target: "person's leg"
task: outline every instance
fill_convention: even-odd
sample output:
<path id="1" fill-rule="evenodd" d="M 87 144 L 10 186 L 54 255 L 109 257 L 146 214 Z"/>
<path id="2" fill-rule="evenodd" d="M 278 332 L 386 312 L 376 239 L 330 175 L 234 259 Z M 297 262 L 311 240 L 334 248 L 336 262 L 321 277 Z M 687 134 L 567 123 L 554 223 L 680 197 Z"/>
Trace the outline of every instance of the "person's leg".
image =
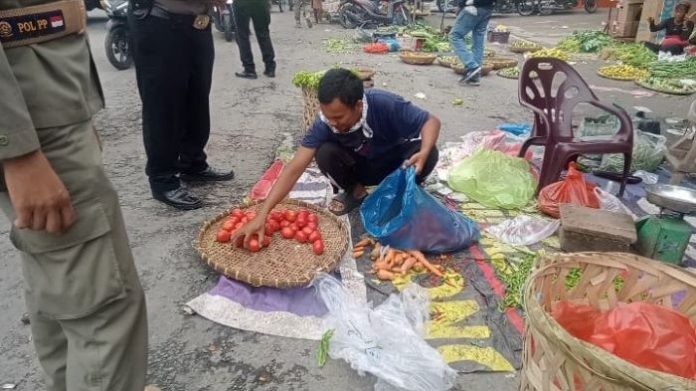
<path id="1" fill-rule="evenodd" d="M 359 180 L 360 174 L 358 168 L 364 166 L 364 159 L 351 151 L 344 148 L 335 143 L 325 143 L 317 149 L 315 159 L 320 170 L 331 182 L 334 187 L 343 190 L 329 205 L 329 209 L 336 214 L 341 215 L 349 212 L 359 205 L 367 194 L 363 184 Z"/>
<path id="2" fill-rule="evenodd" d="M 236 38 L 240 53 L 240 58 L 243 66 L 244 72 L 252 74 L 256 73 L 250 41 L 250 28 L 249 26 L 251 17 L 247 3 L 243 5 L 236 1 L 233 5 L 235 12 L 235 17 L 237 37 Z"/>
<path id="3" fill-rule="evenodd" d="M 13 244 L 21 252 L 23 273 L 27 289 L 26 304 L 31 317 L 33 337 L 41 363 L 49 378 L 47 384 L 49 391 L 64 391 L 96 389 L 123 391 L 143 390 L 147 363 L 146 355 L 147 337 L 144 296 L 138 279 L 120 210 L 117 195 L 102 169 L 100 148 L 91 121 L 71 125 L 37 130 L 43 152 L 70 194 L 76 217 L 74 224 L 61 235 L 52 235 L 44 232 L 13 229 Z M 73 334 L 63 323 L 79 319 L 92 327 L 92 332 L 80 335 Z M 9 219 L 13 220 L 15 214 L 4 186 L 0 183 L 0 205 Z M 125 334 L 111 333 L 110 323 L 117 323 L 119 328 L 139 338 L 125 338 Z M 117 303 L 124 303 L 116 314 L 109 311 Z M 109 365 L 116 359 L 125 364 L 118 366 Z M 111 318 L 102 318 L 111 312 Z"/>
<path id="4" fill-rule="evenodd" d="M 660 47 L 660 51 L 667 52 L 671 54 L 676 56 L 678 55 L 682 55 L 684 52 L 684 47 L 680 45 L 663 45 Z"/>
<path id="5" fill-rule="evenodd" d="M 301 27 L 301 18 L 303 10 L 303 4 L 304 0 L 294 0 L 295 5 L 294 6 L 294 14 L 296 23 L 296 27 Z"/>
<path id="6" fill-rule="evenodd" d="M 483 65 L 484 55 L 484 49 L 487 31 L 492 11 L 487 8 L 478 8 L 478 20 L 472 32 L 473 43 L 472 46 L 475 62 L 479 65 Z"/>
<path id="7" fill-rule="evenodd" d="M 271 21 L 271 16 L 269 8 L 264 1 L 263 3 L 257 5 L 252 17 L 255 32 L 260 48 L 265 66 L 264 74 L 271 77 L 275 76 L 275 72 L 276 66 L 274 49 L 271 39 L 269 28 Z"/>
<path id="8" fill-rule="evenodd" d="M 643 44 L 645 47 L 654 52 L 657 53 L 660 51 L 660 45 L 655 43 L 651 42 L 644 41 Z"/>
<path id="9" fill-rule="evenodd" d="M 186 111 L 185 132 L 181 140 L 179 166 L 182 173 L 198 173 L 208 168 L 207 159 L 204 149 L 209 139 L 211 122 L 210 117 L 209 98 L 212 82 L 213 65 L 215 56 L 212 36 L 210 26 L 205 30 L 190 29 L 189 38 L 192 43 L 190 57 L 193 65 L 189 75 L 188 88 L 186 95 Z"/>
<path id="10" fill-rule="evenodd" d="M 188 79 L 189 52 L 185 40 L 185 33 L 181 27 L 173 25 L 170 21 L 150 16 L 144 19 L 134 21 L 133 39 L 135 51 L 134 56 L 138 88 L 142 103 L 143 138 L 147 159 L 146 170 L 153 193 L 163 193 L 181 187 L 177 177 L 180 141 L 183 133 L 183 119 L 182 115 L 185 111 L 185 97 Z"/>
<path id="11" fill-rule="evenodd" d="M 473 53 L 470 51 L 465 42 L 465 37 L 475 28 L 476 16 L 470 14 L 464 11 L 461 11 L 455 21 L 449 36 L 451 44 L 455 53 L 463 64 L 469 69 L 477 68 L 479 64 L 475 60 Z"/>

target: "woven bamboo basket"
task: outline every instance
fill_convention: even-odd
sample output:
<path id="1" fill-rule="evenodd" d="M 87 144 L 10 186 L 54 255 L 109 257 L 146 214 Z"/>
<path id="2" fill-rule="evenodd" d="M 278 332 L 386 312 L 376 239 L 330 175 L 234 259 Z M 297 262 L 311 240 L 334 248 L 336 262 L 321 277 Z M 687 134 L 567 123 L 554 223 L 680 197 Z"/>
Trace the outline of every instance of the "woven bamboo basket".
<path id="1" fill-rule="evenodd" d="M 492 65 L 484 63 L 482 67 L 481 74 L 481 76 L 486 76 L 490 74 L 493 70 L 494 69 Z M 465 74 L 466 68 L 464 65 L 453 65 L 451 68 L 453 69 L 454 73 L 461 75 Z"/>
<path id="2" fill-rule="evenodd" d="M 224 223 L 231 210 L 227 211 L 204 223 L 195 242 L 195 247 L 202 259 L 216 271 L 230 278 L 248 283 L 253 286 L 266 286 L 278 288 L 288 288 L 304 286 L 309 284 L 317 272 L 328 272 L 333 270 L 347 250 L 348 242 L 348 234 L 346 226 L 334 215 L 326 210 L 298 200 L 284 200 L 277 208 L 297 211 L 304 208 L 319 215 L 319 229 L 322 235 L 325 247 L 324 253 L 320 256 L 314 255 L 311 244 L 302 244 L 290 239 L 283 239 L 277 232 L 270 246 L 256 253 L 238 248 L 231 243 L 219 243 L 216 239 L 217 232 Z M 244 209 L 258 211 L 262 205 L 259 201 L 241 207 Z"/>
<path id="3" fill-rule="evenodd" d="M 618 253 L 576 253 L 552 255 L 542 258 L 538 269 L 530 276 L 525 287 L 523 304 L 527 317 L 524 346 L 522 378 L 520 390 L 536 390 L 551 391 L 568 390 L 605 391 L 692 390 L 696 389 L 696 381 L 636 366 L 596 346 L 573 337 L 557 323 L 550 313 L 554 304 L 563 300 L 591 306 L 603 310 L 614 308 L 619 303 L 642 301 L 664 306 L 682 313 L 696 322 L 696 275 L 669 265 L 630 254 Z M 577 268 L 583 273 L 576 285 L 570 289 L 566 288 L 566 277 Z M 617 278 L 621 278 L 623 282 L 617 285 Z"/>
<path id="4" fill-rule="evenodd" d="M 403 62 L 412 65 L 429 65 L 433 64 L 437 57 L 436 55 L 428 53 L 417 52 L 407 51 L 402 51 L 399 56 Z"/>
<path id="5" fill-rule="evenodd" d="M 519 61 L 514 58 L 500 57 L 495 57 L 486 60 L 486 62 L 492 64 L 494 70 L 499 70 L 501 69 L 513 67 L 518 65 Z"/>

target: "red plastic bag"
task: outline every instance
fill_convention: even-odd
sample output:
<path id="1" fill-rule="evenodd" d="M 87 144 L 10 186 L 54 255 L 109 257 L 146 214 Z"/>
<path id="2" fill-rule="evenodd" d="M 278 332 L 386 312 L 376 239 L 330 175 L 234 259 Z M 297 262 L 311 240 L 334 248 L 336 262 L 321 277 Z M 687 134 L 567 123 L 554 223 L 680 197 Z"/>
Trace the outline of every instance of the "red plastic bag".
<path id="1" fill-rule="evenodd" d="M 368 53 L 377 54 L 381 54 L 388 53 L 389 51 L 389 46 L 384 43 L 378 42 L 380 43 L 374 43 L 366 44 L 363 48 L 364 52 Z"/>
<path id="2" fill-rule="evenodd" d="M 585 181 L 583 174 L 577 170 L 575 163 L 571 162 L 568 167 L 568 171 L 565 180 L 551 184 L 541 190 L 538 197 L 538 203 L 540 211 L 555 218 L 560 218 L 560 213 L 559 208 L 561 204 L 575 204 L 591 208 L 599 209 L 600 206 L 599 201 L 594 191 L 596 185 Z"/>
<path id="3" fill-rule="evenodd" d="M 256 201 L 260 200 L 264 200 L 269 195 L 270 191 L 278 179 L 284 167 L 283 161 L 277 160 L 267 170 L 263 175 L 259 181 L 255 184 L 251 190 L 249 195 L 252 200 Z"/>
<path id="4" fill-rule="evenodd" d="M 620 304 L 615 308 L 604 313 L 585 305 L 577 305 L 562 301 L 553 306 L 552 317 L 570 333 L 577 338 L 593 344 L 613 354 L 638 366 L 672 374 L 691 379 L 696 379 L 696 328 L 686 316 L 674 310 L 654 304 L 638 302 L 627 304 Z"/>

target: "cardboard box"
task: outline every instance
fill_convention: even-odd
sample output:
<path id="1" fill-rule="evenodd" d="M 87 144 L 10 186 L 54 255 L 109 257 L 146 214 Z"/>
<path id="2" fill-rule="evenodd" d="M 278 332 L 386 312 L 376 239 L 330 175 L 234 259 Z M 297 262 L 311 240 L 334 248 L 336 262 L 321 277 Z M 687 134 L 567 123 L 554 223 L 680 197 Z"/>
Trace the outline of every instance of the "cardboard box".
<path id="1" fill-rule="evenodd" d="M 635 37 L 637 34 L 643 7 L 643 1 L 631 0 L 624 0 L 617 9 L 617 14 L 616 18 L 612 23 L 610 30 L 610 34 L 614 37 Z"/>
<path id="2" fill-rule="evenodd" d="M 640 22 L 636 21 L 634 22 L 615 23 L 610 31 L 610 35 L 615 38 L 631 38 L 636 37 L 640 24 Z"/>
<path id="3" fill-rule="evenodd" d="M 648 18 L 652 17 L 657 21 L 660 17 L 664 4 L 663 0 L 649 0 L 644 3 L 637 34 L 636 35 L 636 42 L 644 42 L 642 41 L 654 42 L 657 33 L 650 33 L 649 27 Z"/>

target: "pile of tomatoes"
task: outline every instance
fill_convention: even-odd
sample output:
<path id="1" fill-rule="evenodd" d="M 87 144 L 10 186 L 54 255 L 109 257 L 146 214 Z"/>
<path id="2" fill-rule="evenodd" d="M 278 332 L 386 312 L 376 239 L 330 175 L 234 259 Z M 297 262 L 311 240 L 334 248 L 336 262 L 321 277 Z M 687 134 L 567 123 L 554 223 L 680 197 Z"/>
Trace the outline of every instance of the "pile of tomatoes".
<path id="1" fill-rule="evenodd" d="M 297 210 L 275 210 L 270 213 L 266 220 L 264 237 L 260 239 L 255 234 L 249 242 L 248 249 L 252 252 L 258 252 L 264 247 L 268 247 L 275 233 L 279 232 L 284 239 L 293 239 L 301 243 L 311 244 L 314 254 L 321 255 L 324 251 L 324 242 L 319 227 L 319 217 L 315 214 L 305 209 Z M 240 209 L 234 209 L 217 234 L 217 241 L 221 243 L 229 242 L 234 234 L 246 224 L 256 218 L 256 212 L 252 211 L 245 212 Z M 239 248 L 243 246 L 244 237 L 239 237 L 236 244 Z"/>

